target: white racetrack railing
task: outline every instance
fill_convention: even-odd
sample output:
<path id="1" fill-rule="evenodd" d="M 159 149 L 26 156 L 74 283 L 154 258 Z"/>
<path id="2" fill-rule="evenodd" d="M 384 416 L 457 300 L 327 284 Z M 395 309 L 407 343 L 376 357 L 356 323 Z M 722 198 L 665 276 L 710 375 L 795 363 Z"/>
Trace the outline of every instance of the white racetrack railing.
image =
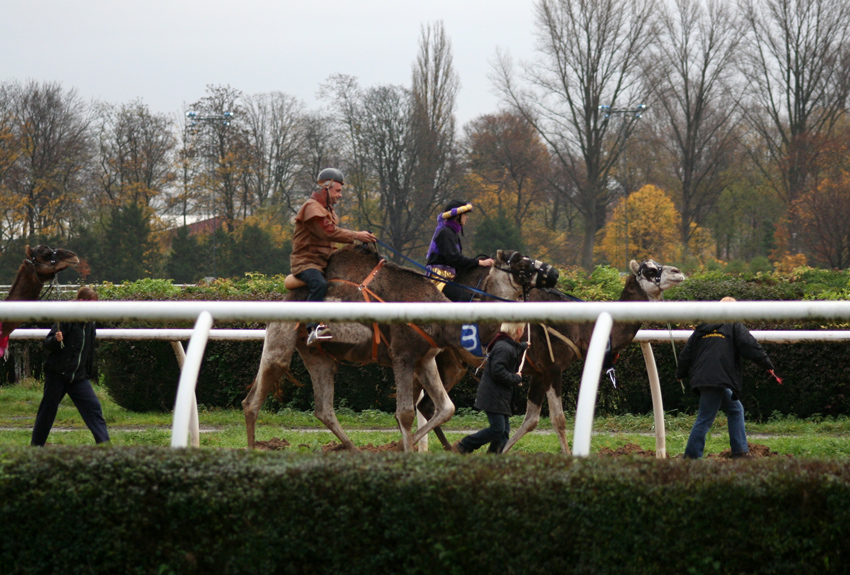
<path id="1" fill-rule="evenodd" d="M 237 302 L 13 302 L 0 302 L 0 321 L 54 322 L 59 321 L 195 321 L 178 388 L 171 447 L 187 447 L 192 419 L 197 425 L 197 408 L 194 399 L 194 390 L 205 345 L 210 336 L 213 321 L 310 321 L 408 323 L 530 322 L 535 323 L 596 322 L 584 366 L 576 416 L 573 455 L 582 456 L 589 454 L 593 416 L 604 350 L 613 322 L 650 321 L 654 323 L 793 320 L 850 320 L 850 302 L 662 302 L 566 302 L 562 305 L 536 302 L 456 304 L 452 303 Z M 666 454 L 660 389 L 651 348 L 639 335 L 650 379 L 655 417 L 657 456 L 663 458 Z M 849 338 L 837 335 L 822 339 L 836 341 Z M 796 341 L 787 335 L 774 341 Z M 673 335 L 682 337 L 681 329 Z"/>

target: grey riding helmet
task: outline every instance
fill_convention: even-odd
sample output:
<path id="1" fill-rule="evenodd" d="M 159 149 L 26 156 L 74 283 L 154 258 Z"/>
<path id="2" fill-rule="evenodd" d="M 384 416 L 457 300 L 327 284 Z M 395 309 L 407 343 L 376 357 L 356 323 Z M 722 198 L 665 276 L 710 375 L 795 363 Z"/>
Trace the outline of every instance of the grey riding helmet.
<path id="1" fill-rule="evenodd" d="M 325 182 L 329 180 L 335 181 L 339 183 L 344 185 L 344 176 L 342 172 L 338 169 L 329 167 L 322 170 L 319 174 L 317 178 L 317 182 L 321 183 Z"/>

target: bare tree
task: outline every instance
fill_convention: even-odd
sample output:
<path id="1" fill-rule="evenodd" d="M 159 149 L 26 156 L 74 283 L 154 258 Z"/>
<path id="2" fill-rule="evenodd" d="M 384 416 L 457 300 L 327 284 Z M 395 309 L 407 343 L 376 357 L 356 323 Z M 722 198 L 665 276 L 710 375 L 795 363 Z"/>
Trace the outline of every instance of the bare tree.
<path id="1" fill-rule="evenodd" d="M 193 112 L 197 114 L 190 121 L 188 132 L 191 137 L 197 160 L 202 163 L 203 169 L 195 185 L 202 190 L 201 200 L 205 209 L 211 214 L 223 218 L 227 227 L 231 228 L 242 203 L 246 201 L 243 175 L 248 169 L 249 146 L 244 125 L 244 113 L 240 104 L 241 92 L 228 86 L 207 86 L 207 95 L 193 104 Z"/>
<path id="2" fill-rule="evenodd" d="M 335 117 L 345 140 L 342 152 L 348 187 L 356 202 L 356 225 L 382 233 L 395 248 L 409 253 L 422 248 L 430 237 L 432 214 L 453 194 L 460 171 L 454 121 L 455 100 L 458 84 L 452 65 L 451 48 L 440 24 L 424 28 L 420 40 L 420 52 L 413 70 L 413 90 L 398 86 L 384 86 L 362 89 L 353 77 L 334 75 L 324 87 L 324 92 L 331 95 Z"/>
<path id="3" fill-rule="evenodd" d="M 549 154 L 538 133 L 524 117 L 512 111 L 505 111 L 500 113 L 481 116 L 466 126 L 466 134 L 470 170 L 496 190 L 496 207 L 499 212 L 507 214 L 519 231 L 533 206 L 547 200 Z"/>
<path id="4" fill-rule="evenodd" d="M 91 157 L 91 140 L 89 130 L 89 108 L 79 98 L 74 90 L 65 90 L 57 83 L 38 83 L 31 81 L 25 84 L 13 83 L 6 87 L 8 112 L 11 116 L 12 133 L 18 143 L 20 152 L 12 165 L 6 169 L 5 187 L 14 198 L 20 217 L 19 234 L 24 237 L 31 235 L 64 235 L 68 233 L 71 221 L 76 217 L 76 207 L 85 192 L 85 170 Z"/>
<path id="5" fill-rule="evenodd" d="M 98 115 L 99 167 L 98 174 L 99 188 L 107 205 L 117 207 L 129 202 L 147 206 L 175 180 L 173 154 L 176 144 L 172 122 L 167 116 L 153 113 L 140 101 L 119 106 L 105 105 L 100 107 Z"/>
<path id="6" fill-rule="evenodd" d="M 14 119 L 12 114 L 10 96 L 5 85 L 0 85 L 0 252 L 5 252 L 7 242 L 13 238 L 20 221 L 17 202 L 9 186 L 9 179 L 10 171 L 15 164 L 21 152 L 21 148 L 14 130 Z"/>
<path id="7" fill-rule="evenodd" d="M 680 237 L 683 245 L 688 246 L 693 223 L 701 224 L 716 203 L 725 185 L 724 171 L 733 160 L 736 146 L 735 130 L 738 123 L 731 87 L 732 64 L 741 39 L 735 29 L 732 10 L 723 0 L 677 0 L 663 11 L 659 41 L 645 68 L 645 79 L 655 99 L 664 112 L 659 119 L 666 127 L 662 129 L 663 141 L 672 161 L 671 170 L 678 184 L 680 212 L 682 216 Z"/>
<path id="8" fill-rule="evenodd" d="M 584 223 L 581 265 L 588 269 L 592 267 L 595 236 L 605 221 L 606 209 L 612 198 L 609 176 L 634 122 L 620 122 L 620 137 L 610 137 L 611 124 L 599 106 L 632 106 L 644 103 L 645 85 L 639 81 L 639 57 L 652 41 L 652 12 L 657 3 L 645 0 L 539 0 L 536 6 L 536 24 L 540 57 L 537 62 L 528 66 L 524 77 L 530 87 L 522 90 L 516 83 L 510 59 L 501 54 L 497 63 L 495 79 L 505 101 L 516 109 L 535 127 L 549 147 L 559 168 L 554 172 L 566 175 L 567 181 L 555 179 L 551 182 L 580 210 Z"/>
<path id="9" fill-rule="evenodd" d="M 301 174 L 299 178 L 300 186 L 306 189 L 312 188 L 316 183 L 316 177 L 324 167 L 341 165 L 339 140 L 337 136 L 333 118 L 320 112 L 311 112 L 304 118 L 304 134 L 300 164 L 301 164 Z"/>
<path id="10" fill-rule="evenodd" d="M 369 225 L 382 231 L 389 243 L 401 251 L 408 248 L 410 243 L 416 240 L 423 223 L 432 210 L 433 199 L 417 191 L 414 180 L 414 171 L 416 167 L 415 139 L 413 131 L 413 106 L 410 92 L 399 86 L 380 86 L 364 91 L 360 105 L 359 126 L 357 146 L 367 166 L 370 185 L 362 188 L 358 198 L 360 217 Z"/>
<path id="11" fill-rule="evenodd" d="M 451 45 L 441 21 L 421 27 L 419 50 L 413 69 L 412 78 L 413 132 L 415 140 L 416 158 L 414 177 L 418 201 L 417 209 L 426 208 L 426 213 L 431 214 L 429 207 L 436 207 L 448 198 L 454 180 L 458 174 L 455 121 L 456 96 L 460 86 L 458 77 L 454 69 Z"/>
<path id="12" fill-rule="evenodd" d="M 845 115 L 850 83 L 850 3 L 843 0 L 740 0 L 746 42 L 742 70 L 749 83 L 746 118 L 767 146 L 767 163 L 756 153 L 753 158 L 788 207 L 792 238 L 796 237 L 794 218 L 790 207 L 811 185 L 821 147 L 834 131 L 839 118 Z M 792 251 L 799 247 L 790 245 Z"/>
<path id="13" fill-rule="evenodd" d="M 271 203 L 281 206 L 289 206 L 293 204 L 292 195 L 296 184 L 302 157 L 301 148 L 305 138 L 303 104 L 293 97 L 279 92 L 274 92 L 245 98 L 244 110 L 249 148 L 255 154 L 251 159 L 246 175 L 252 191 L 254 206 L 258 208 L 266 207 Z M 250 206 L 243 205 L 243 212 L 247 212 Z"/>

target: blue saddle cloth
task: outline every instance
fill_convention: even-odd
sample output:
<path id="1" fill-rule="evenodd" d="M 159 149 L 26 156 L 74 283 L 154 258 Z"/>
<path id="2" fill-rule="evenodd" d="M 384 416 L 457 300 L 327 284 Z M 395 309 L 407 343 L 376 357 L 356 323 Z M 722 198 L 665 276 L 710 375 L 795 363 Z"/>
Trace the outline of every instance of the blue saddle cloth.
<path id="1" fill-rule="evenodd" d="M 477 357 L 484 357 L 480 337 L 478 324 L 462 324 L 461 343 L 462 347 Z"/>

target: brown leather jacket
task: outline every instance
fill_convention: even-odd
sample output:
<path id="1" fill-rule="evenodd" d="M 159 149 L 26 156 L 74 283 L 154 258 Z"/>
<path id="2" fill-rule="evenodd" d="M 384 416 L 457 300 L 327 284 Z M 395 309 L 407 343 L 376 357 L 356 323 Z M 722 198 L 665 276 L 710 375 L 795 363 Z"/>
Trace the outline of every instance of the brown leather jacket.
<path id="1" fill-rule="evenodd" d="M 327 266 L 329 257 L 334 250 L 333 243 L 353 243 L 356 232 L 337 227 L 339 220 L 332 207 L 327 205 L 326 191 L 318 190 L 302 206 L 295 218 L 295 225 L 290 260 L 291 274 L 296 275 L 307 269 L 317 269 L 323 272 Z"/>

